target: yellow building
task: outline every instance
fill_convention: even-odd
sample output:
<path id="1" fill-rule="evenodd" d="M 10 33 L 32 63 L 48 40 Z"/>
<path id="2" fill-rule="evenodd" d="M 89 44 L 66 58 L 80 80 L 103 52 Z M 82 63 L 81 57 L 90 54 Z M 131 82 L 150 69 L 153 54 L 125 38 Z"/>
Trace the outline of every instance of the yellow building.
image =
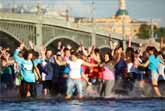
<path id="1" fill-rule="evenodd" d="M 125 0 L 119 0 L 119 8 L 115 15 L 113 17 L 109 18 L 97 18 L 93 20 L 95 21 L 93 21 L 95 24 L 97 28 L 101 28 L 102 29 L 110 31 L 108 32 L 113 32 L 125 34 L 125 36 L 137 37 L 136 36 L 138 32 L 139 34 L 139 29 L 142 24 L 146 24 L 150 25 L 151 23 L 152 22 L 144 21 L 134 20 L 128 15 L 128 11 L 126 9 L 126 4 Z M 90 25 L 92 22 L 92 20 L 88 18 L 79 18 L 78 21 L 81 24 L 86 25 Z M 154 22 L 153 24 L 157 26 L 158 27 L 159 27 L 158 23 Z"/>

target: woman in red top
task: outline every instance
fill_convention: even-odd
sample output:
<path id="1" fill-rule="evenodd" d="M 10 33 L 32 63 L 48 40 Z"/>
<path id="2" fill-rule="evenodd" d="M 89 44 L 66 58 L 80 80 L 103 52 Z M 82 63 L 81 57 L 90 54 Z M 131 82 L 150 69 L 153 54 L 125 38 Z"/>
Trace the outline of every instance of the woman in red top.
<path id="1" fill-rule="evenodd" d="M 103 73 L 103 72 L 102 68 L 98 66 L 99 67 L 95 67 L 91 68 L 89 75 L 89 78 L 94 79 L 102 79 Z M 97 48 L 93 50 L 91 56 L 90 57 L 90 61 L 88 61 L 92 64 L 99 64 L 101 61 L 100 57 L 99 48 L 98 50 Z"/>

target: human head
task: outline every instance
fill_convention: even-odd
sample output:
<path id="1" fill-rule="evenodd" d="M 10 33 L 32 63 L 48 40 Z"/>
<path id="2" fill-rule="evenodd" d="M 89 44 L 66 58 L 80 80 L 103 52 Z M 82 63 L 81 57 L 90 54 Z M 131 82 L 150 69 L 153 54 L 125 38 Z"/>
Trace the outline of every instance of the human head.
<path id="1" fill-rule="evenodd" d="M 35 51 L 33 51 L 33 59 L 37 59 L 39 57 L 39 53 Z"/>
<path id="2" fill-rule="evenodd" d="M 47 50 L 46 55 L 47 58 L 50 58 L 51 57 L 53 53 L 52 50 Z"/>
<path id="3" fill-rule="evenodd" d="M 122 52 L 123 54 L 123 47 L 119 46 L 117 49 L 117 52 L 121 54 Z"/>
<path id="4" fill-rule="evenodd" d="M 154 46 L 151 46 L 147 48 L 147 50 L 151 56 L 153 53 L 156 57 L 158 54 L 158 52 Z"/>
<path id="5" fill-rule="evenodd" d="M 24 59 L 28 60 L 32 60 L 33 58 L 33 52 L 35 51 L 30 50 L 26 50 L 24 53 L 23 58 L 24 56 Z"/>
<path id="6" fill-rule="evenodd" d="M 104 54 L 104 61 L 107 62 L 111 60 L 112 58 L 111 54 L 107 52 L 107 53 Z"/>
<path id="7" fill-rule="evenodd" d="M 72 61 L 74 61 L 78 59 L 80 55 L 78 54 L 80 53 L 78 53 L 74 51 L 74 52 L 71 53 L 71 57 Z"/>
<path id="8" fill-rule="evenodd" d="M 67 48 L 64 49 L 64 54 L 66 57 L 70 57 L 71 53 L 69 49 Z"/>

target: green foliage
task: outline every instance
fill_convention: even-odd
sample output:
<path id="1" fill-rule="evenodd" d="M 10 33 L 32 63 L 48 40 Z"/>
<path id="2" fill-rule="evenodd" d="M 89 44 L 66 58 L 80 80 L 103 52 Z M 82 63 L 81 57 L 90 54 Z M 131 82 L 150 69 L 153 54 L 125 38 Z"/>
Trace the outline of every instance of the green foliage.
<path id="1" fill-rule="evenodd" d="M 147 38 L 151 37 L 151 25 L 143 24 L 141 25 L 139 30 L 140 30 L 138 34 L 137 35 L 138 37 L 144 39 L 149 39 Z M 155 36 L 159 37 L 155 39 L 158 39 L 159 42 L 160 38 L 161 37 L 165 37 L 165 27 L 163 27 L 157 28 L 155 25 L 154 27 L 154 31 L 153 29 L 154 33 L 154 37 Z"/>
<path id="2" fill-rule="evenodd" d="M 157 33 L 159 37 L 165 37 L 165 27 L 161 27 L 161 28 L 158 29 L 160 30 L 157 30 Z"/>

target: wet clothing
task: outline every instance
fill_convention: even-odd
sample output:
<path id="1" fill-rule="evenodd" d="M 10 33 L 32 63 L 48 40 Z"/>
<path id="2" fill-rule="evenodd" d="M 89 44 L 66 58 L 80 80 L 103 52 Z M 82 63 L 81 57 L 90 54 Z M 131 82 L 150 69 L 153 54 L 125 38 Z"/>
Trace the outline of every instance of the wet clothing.
<path id="1" fill-rule="evenodd" d="M 149 63 L 150 61 L 149 68 L 152 72 L 153 71 L 158 72 L 158 67 L 161 62 L 162 61 L 160 57 L 156 57 L 155 55 L 150 55 L 149 58 Z"/>
<path id="2" fill-rule="evenodd" d="M 106 63 L 104 66 L 103 76 L 103 80 L 115 80 L 114 71 L 114 65 L 113 65 L 109 62 L 110 63 Z"/>
<path id="3" fill-rule="evenodd" d="M 31 83 L 27 82 L 24 80 L 22 80 L 21 83 L 20 89 L 20 93 L 21 97 L 26 97 L 28 91 L 30 91 L 31 96 L 34 97 L 37 95 L 36 92 L 36 84 L 35 83 Z"/>
<path id="4" fill-rule="evenodd" d="M 55 67 L 55 62 L 54 58 L 50 58 L 48 59 L 45 60 L 45 63 L 46 61 L 45 66 L 43 66 L 45 73 L 45 80 L 52 80 L 53 78 Z"/>
<path id="5" fill-rule="evenodd" d="M 100 95 L 101 96 L 110 96 L 112 92 L 112 90 L 114 86 L 115 80 L 114 69 L 114 65 L 112 63 L 108 62 L 109 63 L 105 63 L 104 67 L 103 76 L 103 81 L 100 87 L 101 88 L 100 92 L 101 90 Z"/>
<path id="6" fill-rule="evenodd" d="M 73 95 L 73 91 L 76 86 L 77 90 L 77 91 L 80 97 L 84 96 L 83 95 L 83 84 L 81 79 L 73 79 L 69 78 L 67 81 L 67 95 L 71 95 L 72 96 Z"/>
<path id="7" fill-rule="evenodd" d="M 33 71 L 33 64 L 31 60 L 25 60 L 24 58 L 20 58 L 18 54 L 19 54 L 19 50 L 17 49 L 14 54 L 14 57 L 16 61 L 19 65 L 21 70 L 21 74 L 24 80 L 30 83 L 34 83 L 35 81 L 35 75 Z"/>
<path id="8" fill-rule="evenodd" d="M 34 73 L 34 69 L 33 69 L 35 65 L 36 67 L 39 62 L 40 64 L 42 60 L 41 59 L 37 59 L 32 62 L 32 60 L 25 60 L 24 58 L 20 58 L 18 54 L 19 54 L 19 50 L 17 48 L 14 54 L 14 58 L 19 65 L 20 67 L 21 72 L 20 70 L 22 76 L 24 80 L 25 81 L 31 83 L 35 83 L 36 81 L 35 74 Z"/>
<path id="9" fill-rule="evenodd" d="M 115 66 L 115 73 L 116 79 L 118 79 L 122 77 L 124 77 L 124 75 L 127 71 L 127 64 L 125 60 L 124 59 L 120 59 L 119 61 Z"/>
<path id="10" fill-rule="evenodd" d="M 19 50 L 17 48 L 16 51 L 14 53 L 14 58 L 19 65 L 20 69 L 20 71 L 22 78 L 20 89 L 20 93 L 21 97 L 26 97 L 28 91 L 30 91 L 30 93 L 32 97 L 36 96 L 36 78 L 34 70 L 34 66 L 35 67 L 38 65 L 36 64 L 42 63 L 42 59 L 38 59 L 31 61 L 33 60 L 25 60 L 24 58 L 20 58 L 18 54 L 19 54 Z"/>
<path id="11" fill-rule="evenodd" d="M 101 96 L 107 97 L 111 95 L 112 93 L 113 88 L 115 84 L 115 81 L 113 80 L 107 80 L 103 81 L 102 87 L 100 95 Z"/>
<path id="12" fill-rule="evenodd" d="M 52 89 L 52 80 L 47 80 L 43 82 L 43 89 Z"/>
<path id="13" fill-rule="evenodd" d="M 82 79 L 82 70 L 83 72 L 82 68 L 83 60 L 79 59 L 78 59 L 74 62 L 69 60 L 67 61 L 68 65 L 69 66 L 67 70 L 69 73 L 69 77 L 67 81 L 67 95 L 71 95 L 72 97 L 73 93 L 73 90 L 76 86 L 77 90 L 77 91 L 82 98 L 83 94 L 83 85 L 81 77 Z"/>
<path id="14" fill-rule="evenodd" d="M 7 88 L 12 88 L 14 85 L 14 75 L 13 66 L 12 65 L 5 67 L 2 71 L 1 82 L 5 84 L 6 84 Z"/>
<path id="15" fill-rule="evenodd" d="M 79 59 L 74 62 L 69 60 L 67 62 L 69 65 L 70 72 L 69 73 L 69 78 L 76 79 L 81 79 L 81 73 L 82 67 L 81 66 L 83 62 L 83 60 Z"/>
<path id="16" fill-rule="evenodd" d="M 160 62 L 158 69 L 159 75 L 161 75 L 163 80 L 165 80 L 165 65 L 161 63 Z"/>
<path id="17" fill-rule="evenodd" d="M 150 55 L 149 58 L 149 63 L 150 61 L 149 65 L 149 69 L 151 73 L 151 80 L 158 80 L 159 77 L 158 70 L 159 65 L 161 62 L 162 61 L 160 57 L 156 57 L 155 55 Z"/>
<path id="18" fill-rule="evenodd" d="M 89 68 L 91 69 L 88 77 L 92 79 L 102 79 L 103 77 L 103 68 L 102 68 L 98 66 L 98 67 Z M 91 58 L 90 61 L 91 64 L 98 64 L 98 63 L 95 59 Z"/>

